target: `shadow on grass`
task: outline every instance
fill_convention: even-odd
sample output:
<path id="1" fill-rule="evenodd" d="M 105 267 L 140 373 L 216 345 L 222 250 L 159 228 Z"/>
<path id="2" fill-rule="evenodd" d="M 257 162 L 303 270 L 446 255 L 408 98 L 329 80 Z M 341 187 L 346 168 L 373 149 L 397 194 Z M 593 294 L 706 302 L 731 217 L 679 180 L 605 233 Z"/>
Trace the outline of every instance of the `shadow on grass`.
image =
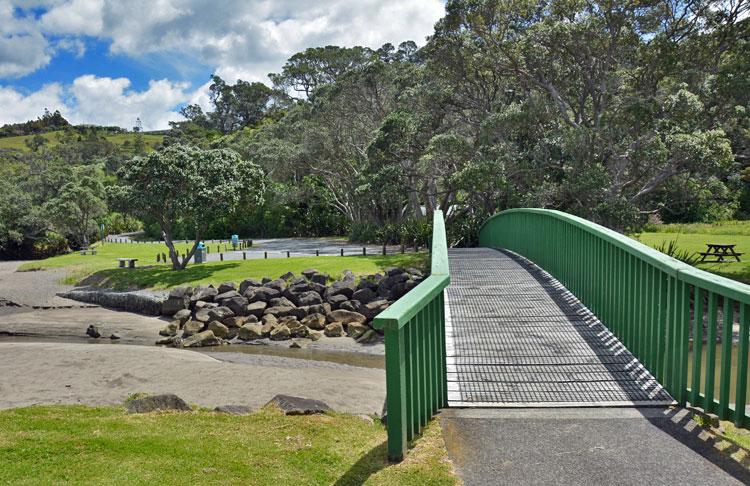
<path id="1" fill-rule="evenodd" d="M 380 444 L 369 451 L 363 456 L 333 484 L 336 486 L 342 486 L 361 485 L 371 476 L 390 465 L 387 459 L 387 441 Z"/>
<path id="2" fill-rule="evenodd" d="M 176 271 L 167 266 L 160 266 L 131 269 L 109 269 L 96 272 L 82 280 L 78 285 L 107 287 L 120 290 L 124 289 L 135 288 L 161 287 L 165 288 L 178 286 L 212 277 L 216 273 L 240 267 L 240 262 L 229 263 L 206 265 L 194 265 L 182 270 Z"/>

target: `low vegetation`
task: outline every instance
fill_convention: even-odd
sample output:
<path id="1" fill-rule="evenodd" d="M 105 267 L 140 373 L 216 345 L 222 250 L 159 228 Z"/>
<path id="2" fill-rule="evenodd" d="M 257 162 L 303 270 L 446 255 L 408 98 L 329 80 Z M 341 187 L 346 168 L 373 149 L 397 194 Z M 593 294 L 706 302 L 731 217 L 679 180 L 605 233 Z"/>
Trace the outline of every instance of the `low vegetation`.
<path id="1" fill-rule="evenodd" d="M 458 483 L 447 456 L 437 421 L 430 423 L 404 462 L 394 465 L 387 462 L 386 429 L 377 421 L 373 423 L 356 416 L 333 414 L 305 416 L 286 416 L 273 409 L 265 409 L 246 416 L 231 416 L 203 410 L 184 413 L 162 413 L 127 415 L 121 407 L 50 406 L 0 411 L 0 484 L 32 485 L 43 484 L 245 484 L 262 485 L 296 484 L 379 485 L 452 485 Z"/>
<path id="2" fill-rule="evenodd" d="M 61 268 L 66 270 L 65 284 L 93 284 L 120 289 L 135 288 L 168 288 L 181 285 L 216 284 L 227 281 L 238 282 L 247 278 L 277 277 L 289 271 L 299 274 L 303 269 L 314 268 L 334 276 L 348 269 L 359 275 L 381 272 L 388 267 L 423 267 L 429 256 L 425 253 L 411 253 L 383 256 L 333 256 L 232 260 L 193 264 L 180 271 L 171 271 L 171 264 L 156 263 L 156 255 L 167 252 L 166 245 L 155 243 L 134 244 L 130 243 L 107 243 L 98 246 L 96 255 L 81 255 L 77 252 L 27 263 L 20 267 L 20 271 L 29 271 Z M 118 257 L 138 258 L 139 269 L 117 269 Z M 187 252 L 190 248 L 183 243 L 175 245 L 178 251 Z"/>

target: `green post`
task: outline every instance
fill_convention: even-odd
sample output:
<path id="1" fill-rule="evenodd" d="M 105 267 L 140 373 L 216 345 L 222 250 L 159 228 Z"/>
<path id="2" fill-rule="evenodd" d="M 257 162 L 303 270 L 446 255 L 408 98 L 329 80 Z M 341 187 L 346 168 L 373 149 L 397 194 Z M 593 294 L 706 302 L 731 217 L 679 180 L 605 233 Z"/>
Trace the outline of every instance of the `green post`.
<path id="1" fill-rule="evenodd" d="M 406 389 L 404 335 L 403 329 L 386 329 L 385 333 L 386 351 L 386 389 L 387 393 L 386 402 L 387 409 L 388 455 L 390 460 L 399 462 L 403 459 L 407 446 L 406 425 L 404 421 L 406 414 Z"/>

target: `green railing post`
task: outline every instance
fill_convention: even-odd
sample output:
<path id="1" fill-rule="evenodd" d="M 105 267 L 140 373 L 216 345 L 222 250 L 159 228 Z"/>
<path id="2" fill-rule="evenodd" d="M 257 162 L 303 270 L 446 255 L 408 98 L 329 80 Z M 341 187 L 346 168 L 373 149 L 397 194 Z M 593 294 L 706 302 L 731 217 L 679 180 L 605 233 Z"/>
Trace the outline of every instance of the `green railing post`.
<path id="1" fill-rule="evenodd" d="M 406 411 L 406 363 L 404 333 L 403 329 L 389 329 L 385 330 L 386 348 L 386 404 L 387 410 L 388 452 L 390 459 L 401 461 L 407 446 L 407 428 L 404 422 L 407 416 Z"/>

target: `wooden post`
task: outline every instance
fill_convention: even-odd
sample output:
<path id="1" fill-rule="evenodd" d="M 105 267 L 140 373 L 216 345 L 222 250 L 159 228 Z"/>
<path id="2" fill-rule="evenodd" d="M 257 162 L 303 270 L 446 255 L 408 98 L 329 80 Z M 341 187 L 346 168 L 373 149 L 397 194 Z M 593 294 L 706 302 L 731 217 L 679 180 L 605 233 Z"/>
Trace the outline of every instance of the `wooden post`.
<path id="1" fill-rule="evenodd" d="M 362 250 L 362 255 L 365 256 L 366 256 L 366 247 L 363 247 Z"/>
<path id="2" fill-rule="evenodd" d="M 319 251 L 320 250 L 316 249 L 316 256 L 319 256 Z"/>
<path id="3" fill-rule="evenodd" d="M 287 258 L 291 257 L 290 256 L 290 251 L 286 251 Z"/>
<path id="4" fill-rule="evenodd" d="M 224 260 L 224 256 L 223 253 L 220 253 L 220 261 L 223 261 Z"/>
<path id="5" fill-rule="evenodd" d="M 161 260 L 161 256 L 158 252 L 157 255 L 156 260 L 158 264 Z"/>
<path id="6" fill-rule="evenodd" d="M 247 259 L 247 255 L 246 252 L 243 251 L 243 260 L 246 260 Z"/>
<path id="7" fill-rule="evenodd" d="M 382 254 L 384 257 L 387 253 L 387 245 L 385 244 L 383 244 L 382 250 Z"/>
<path id="8" fill-rule="evenodd" d="M 268 258 L 268 254 L 267 251 L 264 251 L 264 259 L 267 259 Z"/>
<path id="9" fill-rule="evenodd" d="M 401 253 L 404 254 L 405 252 L 405 246 L 402 242 L 401 247 Z"/>
<path id="10" fill-rule="evenodd" d="M 342 256 L 343 258 L 344 254 L 344 250 L 342 247 L 340 251 L 340 256 Z"/>

